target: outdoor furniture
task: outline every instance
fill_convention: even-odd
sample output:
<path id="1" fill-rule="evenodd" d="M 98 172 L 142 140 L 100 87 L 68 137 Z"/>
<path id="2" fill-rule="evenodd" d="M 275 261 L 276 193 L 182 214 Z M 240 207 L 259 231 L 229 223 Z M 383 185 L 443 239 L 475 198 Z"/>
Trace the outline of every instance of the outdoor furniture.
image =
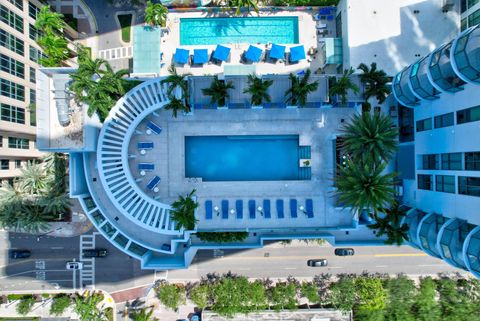
<path id="1" fill-rule="evenodd" d="M 264 200 L 263 203 L 264 217 L 268 219 L 271 218 L 271 211 L 270 200 Z"/>
<path id="2" fill-rule="evenodd" d="M 305 212 L 308 218 L 312 218 L 314 217 L 313 208 L 313 203 L 312 199 L 306 199 L 306 206 Z"/>
<path id="3" fill-rule="evenodd" d="M 223 61 L 227 62 L 229 60 L 231 48 L 220 45 L 217 45 L 217 46 L 214 52 L 213 51 L 212 60 L 213 58 L 214 62 L 218 62 L 220 63 Z"/>
<path id="4" fill-rule="evenodd" d="M 174 55 L 174 61 L 179 64 L 187 64 L 189 60 L 189 50 L 184 49 L 180 48 L 176 48 L 176 51 Z"/>
<path id="5" fill-rule="evenodd" d="M 245 53 L 244 56 L 245 60 L 246 59 L 253 62 L 258 62 L 261 60 L 262 52 L 263 52 L 262 49 L 252 45 L 251 44 Z"/>
<path id="6" fill-rule="evenodd" d="M 209 220 L 213 218 L 212 205 L 212 201 L 210 200 L 206 200 L 205 203 L 205 209 L 206 215 L 205 217 L 208 221 Z"/>
<path id="7" fill-rule="evenodd" d="M 147 124 L 147 128 L 153 132 L 158 135 L 159 134 L 161 133 L 162 129 L 162 128 L 153 122 L 151 121 L 150 120 Z"/>
<path id="8" fill-rule="evenodd" d="M 323 23 L 321 23 L 317 22 L 316 27 L 316 29 L 325 29 L 327 28 L 327 24 Z"/>
<path id="9" fill-rule="evenodd" d="M 290 199 L 290 213 L 292 218 L 297 218 L 298 216 L 297 211 L 298 203 L 296 199 Z"/>
<path id="10" fill-rule="evenodd" d="M 153 163 L 139 163 L 138 165 L 138 169 L 141 171 L 152 171 L 156 168 L 155 167 Z"/>
<path id="11" fill-rule="evenodd" d="M 255 202 L 254 200 L 250 200 L 248 201 L 249 217 L 251 219 L 255 219 L 256 215 L 256 207 Z"/>
<path id="12" fill-rule="evenodd" d="M 306 59 L 305 50 L 303 45 L 299 45 L 299 46 L 292 47 L 290 48 L 290 52 L 289 61 L 293 63 L 295 63 L 301 60 Z"/>
<path id="13" fill-rule="evenodd" d="M 147 188 L 156 192 L 158 191 L 157 185 L 158 185 L 161 179 L 159 176 L 154 176 L 147 185 Z"/>
<path id="14" fill-rule="evenodd" d="M 276 202 L 277 214 L 278 218 L 283 219 L 284 217 L 284 201 L 280 199 L 279 198 Z"/>
<path id="15" fill-rule="evenodd" d="M 236 204 L 235 202 L 236 208 L 236 215 L 237 219 L 242 219 L 243 217 L 243 201 L 241 200 L 236 200 Z"/>
<path id="16" fill-rule="evenodd" d="M 137 144 L 137 148 L 143 150 L 148 150 L 153 149 L 154 145 L 153 142 L 138 142 Z"/>
<path id="17" fill-rule="evenodd" d="M 285 51 L 286 47 L 281 45 L 273 44 L 269 52 L 269 58 L 274 60 L 283 59 L 285 58 Z"/>
<path id="18" fill-rule="evenodd" d="M 222 215 L 222 219 L 228 219 L 228 212 L 229 202 L 226 200 L 222 200 L 221 203 Z"/>
<path id="19" fill-rule="evenodd" d="M 208 62 L 209 58 L 208 57 L 208 50 L 206 49 L 194 49 L 193 60 L 193 64 L 198 65 L 202 65 Z"/>

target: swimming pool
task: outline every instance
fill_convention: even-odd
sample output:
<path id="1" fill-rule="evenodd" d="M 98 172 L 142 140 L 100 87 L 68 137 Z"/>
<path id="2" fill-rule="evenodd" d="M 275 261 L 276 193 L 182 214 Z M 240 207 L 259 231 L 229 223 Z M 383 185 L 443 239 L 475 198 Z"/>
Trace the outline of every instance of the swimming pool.
<path id="1" fill-rule="evenodd" d="M 251 136 L 185 136 L 185 177 L 201 177 L 203 181 L 263 181 L 286 180 L 299 180 L 299 135 Z"/>
<path id="2" fill-rule="evenodd" d="M 298 17 L 285 16 L 283 17 L 257 17 L 235 18 L 180 18 L 180 45 L 210 45 L 236 43 L 247 43 L 249 44 L 262 43 L 297 44 L 299 42 L 298 21 Z"/>

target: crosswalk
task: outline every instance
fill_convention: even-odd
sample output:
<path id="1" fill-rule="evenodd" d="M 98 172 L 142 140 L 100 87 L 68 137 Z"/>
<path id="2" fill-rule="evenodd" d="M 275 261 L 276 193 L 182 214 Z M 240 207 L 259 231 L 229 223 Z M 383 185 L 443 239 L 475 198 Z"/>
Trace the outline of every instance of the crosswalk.
<path id="1" fill-rule="evenodd" d="M 79 271 L 80 273 L 80 284 L 82 288 L 87 288 L 95 289 L 95 258 L 85 258 L 82 256 L 83 250 L 91 249 L 95 249 L 95 233 L 93 234 L 87 234 L 81 235 L 80 240 L 80 260 L 83 264 L 83 268 Z"/>

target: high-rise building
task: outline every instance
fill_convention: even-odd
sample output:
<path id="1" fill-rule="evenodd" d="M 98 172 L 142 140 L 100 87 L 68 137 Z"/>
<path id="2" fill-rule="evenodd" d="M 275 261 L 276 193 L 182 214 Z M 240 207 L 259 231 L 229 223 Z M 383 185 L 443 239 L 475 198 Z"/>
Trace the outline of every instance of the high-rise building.
<path id="1" fill-rule="evenodd" d="M 461 27 L 462 31 L 469 27 L 474 26 L 480 23 L 480 0 L 461 0 Z M 446 2 L 450 3 L 455 1 L 451 0 Z"/>

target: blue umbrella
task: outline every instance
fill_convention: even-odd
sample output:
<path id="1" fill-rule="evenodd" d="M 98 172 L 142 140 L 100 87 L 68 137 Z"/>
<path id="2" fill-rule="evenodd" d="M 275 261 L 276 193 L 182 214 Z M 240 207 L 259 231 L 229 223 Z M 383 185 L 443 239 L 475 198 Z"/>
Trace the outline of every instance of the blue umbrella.
<path id="1" fill-rule="evenodd" d="M 221 61 L 227 61 L 228 58 L 230 54 L 230 48 L 221 45 L 217 45 L 213 55 L 213 58 Z"/>
<path id="2" fill-rule="evenodd" d="M 194 51 L 193 60 L 194 64 L 203 64 L 207 62 L 208 62 L 208 50 L 206 49 L 194 49 Z"/>
<path id="3" fill-rule="evenodd" d="M 306 58 L 304 47 L 303 45 L 298 45 L 300 46 L 291 47 L 290 50 L 290 61 L 295 62 Z"/>
<path id="4" fill-rule="evenodd" d="M 189 54 L 189 50 L 184 49 L 180 48 L 176 48 L 176 53 L 175 51 L 174 58 L 175 62 L 182 64 L 186 64 L 188 62 Z"/>
<path id="5" fill-rule="evenodd" d="M 262 54 L 262 49 L 259 48 L 254 46 L 250 45 L 245 55 L 245 58 L 249 60 L 254 62 L 258 62 L 259 61 Z"/>
<path id="6" fill-rule="evenodd" d="M 278 45 L 276 44 L 272 44 L 271 51 L 270 49 L 269 57 L 275 59 L 284 59 L 285 53 L 285 46 Z"/>

